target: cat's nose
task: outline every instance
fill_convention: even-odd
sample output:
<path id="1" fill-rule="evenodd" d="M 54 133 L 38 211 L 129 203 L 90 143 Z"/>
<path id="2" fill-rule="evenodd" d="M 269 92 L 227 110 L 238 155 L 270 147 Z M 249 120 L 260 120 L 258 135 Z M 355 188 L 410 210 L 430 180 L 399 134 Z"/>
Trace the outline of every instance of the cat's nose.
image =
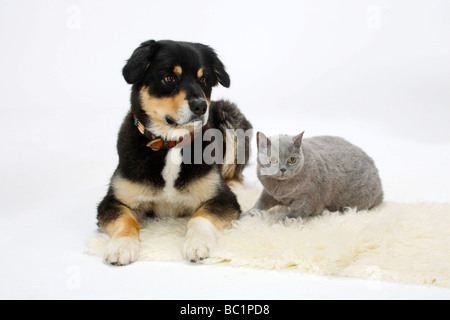
<path id="1" fill-rule="evenodd" d="M 286 170 L 285 168 L 281 168 L 280 170 L 283 174 Z"/>

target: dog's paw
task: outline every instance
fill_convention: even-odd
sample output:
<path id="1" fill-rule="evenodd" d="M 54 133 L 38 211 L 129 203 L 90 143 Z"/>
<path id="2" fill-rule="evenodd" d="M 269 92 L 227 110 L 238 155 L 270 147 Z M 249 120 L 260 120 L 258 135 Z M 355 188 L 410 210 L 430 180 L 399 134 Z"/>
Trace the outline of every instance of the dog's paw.
<path id="1" fill-rule="evenodd" d="M 138 239 L 130 237 L 119 237 L 121 238 L 111 239 L 109 242 L 105 250 L 104 258 L 107 263 L 118 266 L 122 266 L 127 265 L 137 260 L 139 255 L 140 248 L 140 244 Z"/>
<path id="2" fill-rule="evenodd" d="M 204 259 L 209 258 L 211 250 L 216 244 L 217 240 L 217 230 L 211 222 L 206 219 L 199 217 L 192 219 L 189 223 L 185 241 L 183 245 L 183 251 L 184 257 L 188 260 L 192 262 L 197 262 Z"/>
<path id="3" fill-rule="evenodd" d="M 200 237 L 190 237 L 185 240 L 183 246 L 184 258 L 192 262 L 197 262 L 207 258 L 210 256 L 210 244 L 206 241 Z"/>

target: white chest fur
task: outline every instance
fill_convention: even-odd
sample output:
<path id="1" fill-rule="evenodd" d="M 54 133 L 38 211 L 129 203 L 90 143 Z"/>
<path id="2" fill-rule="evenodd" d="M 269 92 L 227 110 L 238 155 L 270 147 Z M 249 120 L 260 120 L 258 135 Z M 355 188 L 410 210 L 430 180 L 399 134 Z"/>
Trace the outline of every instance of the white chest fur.
<path id="1" fill-rule="evenodd" d="M 134 182 L 117 175 L 113 179 L 112 186 L 114 190 L 114 194 L 118 200 L 125 204 L 139 214 L 151 211 L 158 217 L 178 217 L 191 215 L 197 211 L 202 203 L 212 198 L 215 194 L 220 181 L 220 175 L 217 171 L 213 170 L 203 177 L 186 184 L 181 190 L 176 187 L 175 183 L 179 176 L 181 171 L 182 161 L 181 148 L 171 148 L 168 153 L 165 160 L 165 165 L 161 173 L 165 183 L 164 188 L 156 188 L 150 185 Z"/>
<path id="2" fill-rule="evenodd" d="M 178 193 L 174 186 L 177 179 L 181 170 L 182 158 L 181 152 L 181 148 L 173 148 L 168 151 L 165 162 L 165 166 L 162 172 L 162 176 L 165 182 L 165 186 L 162 192 L 168 197 L 173 196 L 177 196 Z"/>
<path id="3" fill-rule="evenodd" d="M 160 194 L 159 201 L 153 201 L 153 212 L 159 217 L 175 217 L 184 215 L 189 208 L 185 208 L 193 206 L 189 202 L 189 198 L 186 198 L 179 190 L 175 188 L 175 183 L 181 170 L 182 159 L 181 148 L 173 148 L 168 151 L 166 158 L 164 168 L 161 174 L 165 182 L 164 188 Z"/>

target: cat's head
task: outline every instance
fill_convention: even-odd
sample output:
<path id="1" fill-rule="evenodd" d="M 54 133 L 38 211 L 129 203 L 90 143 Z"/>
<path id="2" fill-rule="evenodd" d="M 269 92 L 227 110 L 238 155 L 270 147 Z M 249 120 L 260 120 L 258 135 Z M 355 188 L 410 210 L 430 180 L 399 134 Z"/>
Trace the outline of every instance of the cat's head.
<path id="1" fill-rule="evenodd" d="M 302 143 L 303 132 L 296 136 L 280 135 L 267 138 L 263 133 L 259 132 L 257 134 L 257 144 L 258 148 L 257 157 L 257 161 L 260 175 L 270 176 L 274 178 L 282 180 L 287 179 L 300 171 L 304 163 L 304 157 Z"/>

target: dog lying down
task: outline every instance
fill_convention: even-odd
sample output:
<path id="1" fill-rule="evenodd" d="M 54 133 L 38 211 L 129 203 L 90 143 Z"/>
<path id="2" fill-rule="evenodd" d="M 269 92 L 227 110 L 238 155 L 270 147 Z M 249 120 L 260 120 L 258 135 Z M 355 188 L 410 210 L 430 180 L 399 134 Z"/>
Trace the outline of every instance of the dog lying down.
<path id="1" fill-rule="evenodd" d="M 106 262 L 115 265 L 126 265 L 136 260 L 140 249 L 138 220 L 147 217 L 190 217 L 183 249 L 184 258 L 194 262 L 209 257 L 210 249 L 215 245 L 217 232 L 221 231 L 240 215 L 241 209 L 234 194 L 227 185 L 227 180 L 242 181 L 242 172 L 248 160 L 252 126 L 235 105 L 226 101 L 210 101 L 212 88 L 220 84 L 225 87 L 230 87 L 230 79 L 222 62 L 210 47 L 197 43 L 151 40 L 141 44 L 133 53 L 123 69 L 123 77 L 131 86 L 131 110 L 125 117 L 119 132 L 117 145 L 119 163 L 112 176 L 107 194 L 98 206 L 98 224 L 101 231 L 109 235 L 110 239 L 104 254 Z"/>

